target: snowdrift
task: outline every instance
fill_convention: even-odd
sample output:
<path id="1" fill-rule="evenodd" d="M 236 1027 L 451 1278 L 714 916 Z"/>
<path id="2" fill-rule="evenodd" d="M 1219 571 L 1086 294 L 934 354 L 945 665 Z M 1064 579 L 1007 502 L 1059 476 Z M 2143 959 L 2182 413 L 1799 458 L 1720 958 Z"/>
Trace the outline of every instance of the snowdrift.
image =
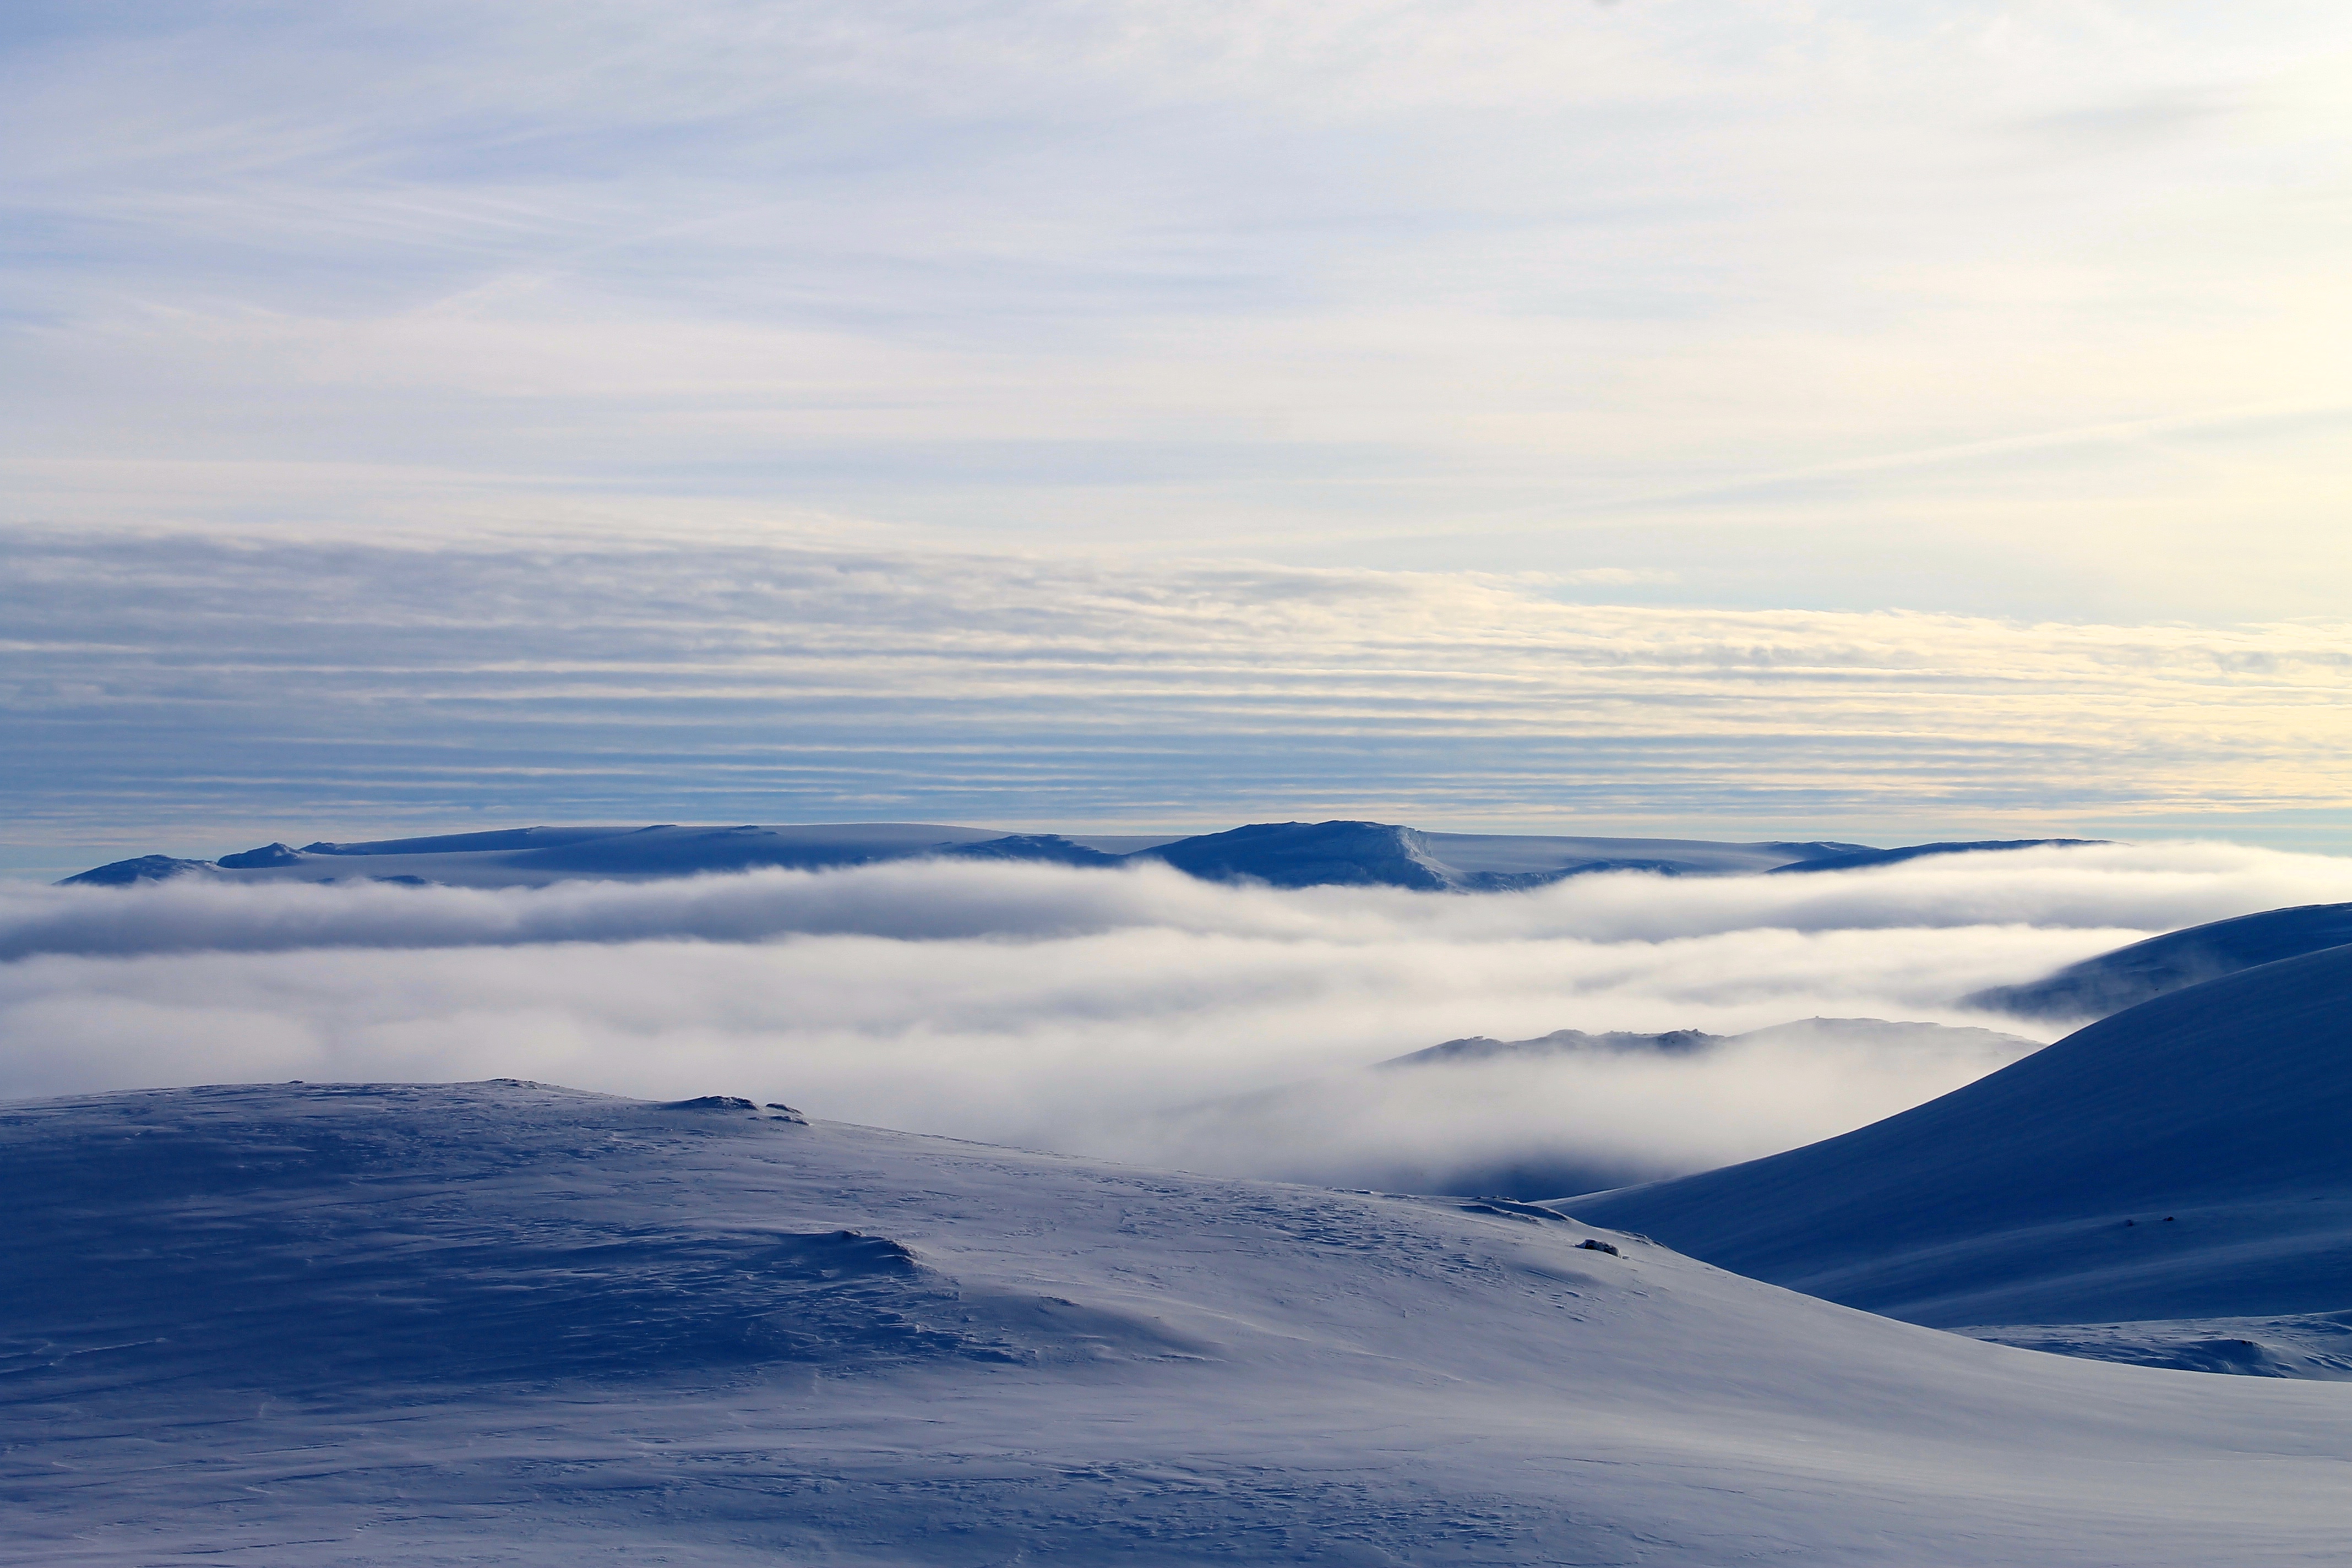
<path id="1" fill-rule="evenodd" d="M 2352 1161 L 2346 1156 L 2346 1128 L 2352 1125 L 2352 948 L 2331 948 L 2177 991 L 2094 1024 L 2024 1059 L 1929 1103 L 1834 1139 L 1727 1169 L 1571 1201 L 1580 1215 L 1641 1231 L 1730 1269 L 1907 1321 L 1941 1325 L 2086 1323 L 2331 1312 L 2352 1306 Z"/>
<path id="2" fill-rule="evenodd" d="M 824 1123 L 735 1100 L 665 1106 L 500 1081 L 460 1086 L 265 1086 L 126 1094 L 0 1107 L 0 1187 L 10 1202 L 9 1290 L 0 1294 L 1 1562 L 15 1563 L 1614 1563 L 2264 1564 L 2334 1562 L 2351 1521 L 2352 1387 L 2151 1372 L 1983 1344 L 1795 1295 L 1534 1207 L 1215 1181 Z"/>

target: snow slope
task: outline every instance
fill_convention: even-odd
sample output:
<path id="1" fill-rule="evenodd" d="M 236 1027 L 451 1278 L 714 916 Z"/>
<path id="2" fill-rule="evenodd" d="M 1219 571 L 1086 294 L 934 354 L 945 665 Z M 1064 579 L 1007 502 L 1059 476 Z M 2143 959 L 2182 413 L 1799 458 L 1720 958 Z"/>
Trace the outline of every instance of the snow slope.
<path id="1" fill-rule="evenodd" d="M 2352 904 L 2336 903 L 2283 908 L 2207 923 L 2157 936 L 2065 966 L 2036 982 L 1984 989 L 1961 999 L 1965 1005 L 2027 1018 L 2084 1019 L 2104 1016 L 2179 988 L 2257 965 L 2352 942 Z"/>
<path id="2" fill-rule="evenodd" d="M 1 1563 L 61 1564 L 1160 1563 L 2197 1564 L 2334 1563 L 2352 1526 L 2352 1385 L 2209 1377 L 2044 1356 L 1860 1314 L 1527 1208 L 1186 1177 L 712 1106 L 668 1107 L 509 1082 L 453 1086 L 266 1086 L 137 1093 L 0 1107 L 0 1186 L 10 1206 L 9 1289 L 0 1296 Z"/>
<path id="3" fill-rule="evenodd" d="M 1738 1166 L 1572 1201 L 1580 1215 L 1640 1230 L 1728 1268 L 1895 1317 L 1935 1325 L 2094 1323 L 2333 1312 L 2352 1306 L 2352 948 L 2336 948 L 2253 968 L 2164 995 L 2092 1025 L 2036 1054 L 1924 1105 L 1836 1138 Z"/>
<path id="4" fill-rule="evenodd" d="M 2308 1378 L 2352 1382 L 2352 1310 L 2316 1313 L 2168 1320 L 2096 1324 L 1973 1325 L 1960 1331 L 1979 1339 L 2056 1353 L 2137 1364 L 2238 1375 Z"/>

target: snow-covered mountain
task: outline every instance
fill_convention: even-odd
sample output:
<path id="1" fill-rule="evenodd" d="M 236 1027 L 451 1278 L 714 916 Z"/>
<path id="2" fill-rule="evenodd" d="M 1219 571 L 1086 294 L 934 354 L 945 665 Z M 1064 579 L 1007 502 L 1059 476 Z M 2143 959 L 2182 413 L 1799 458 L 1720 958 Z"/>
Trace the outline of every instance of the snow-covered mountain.
<path id="1" fill-rule="evenodd" d="M 1643 1055 L 1685 1056 L 1718 1051 L 1727 1047 L 1769 1043 L 1794 1036 L 1844 1037 L 1872 1042 L 1895 1041 L 1939 1046 L 1957 1041 L 2025 1053 L 2042 1048 L 2041 1044 L 2024 1037 L 1976 1027 L 1866 1018 L 1826 1018 L 1816 1016 L 1724 1037 L 1689 1028 L 1652 1034 L 1621 1031 L 1595 1034 L 1566 1028 L 1531 1038 L 1508 1042 L 1478 1036 L 1454 1039 L 1378 1063 L 1375 1070 L 1418 1069 L 1509 1059 L 1530 1060 L 1572 1057 Z"/>
<path id="2" fill-rule="evenodd" d="M 21 1102 L 0 1109 L 0 1184 L 10 1207 L 0 1403 L 0 1563 L 55 1564 L 1305 1563 L 2282 1565 L 2336 1561 L 2352 1521 L 2352 1385 L 2155 1372 L 1990 1345 L 1810 1299 L 1527 1205 L 1340 1192 L 1176 1175 L 802 1120 L 738 1100 L 666 1106 L 505 1081 L 457 1086 L 254 1086 Z M 2119 1110 L 2160 1078 L 2097 1079 Z"/>
<path id="3" fill-rule="evenodd" d="M 1965 1005 L 2030 1018 L 2076 1020 L 2101 1017 L 2179 988 L 2257 965 L 2352 942 L 2352 902 L 2282 908 L 2197 925 L 2138 942 L 2068 965 L 2032 983 L 1983 989 L 1962 999 Z"/>
<path id="4" fill-rule="evenodd" d="M 2142 1003 L 1931 1102 L 1836 1138 L 1734 1167 L 1573 1201 L 1580 1215 L 1646 1233 L 1728 1268 L 1895 1317 L 1937 1325 L 2090 1323 L 2336 1313 L 2352 1305 L 2352 947 L 2338 947 L 2242 971 Z"/>
<path id="5" fill-rule="evenodd" d="M 884 823 L 782 826 L 538 827 L 359 843 L 272 844 L 211 861 L 152 854 L 109 864 L 66 879 L 68 884 L 113 887 L 188 875 L 248 881 L 371 880 L 479 887 L 531 886 L 580 878 L 640 879 L 776 867 L 813 869 L 926 857 L 1038 860 L 1108 867 L 1129 858 L 1159 859 L 1205 879 L 1257 881 L 1278 887 L 1368 885 L 1469 892 L 1530 887 L 1594 871 L 1638 869 L 1677 875 L 1716 875 L 1798 868 L 1815 862 L 1856 865 L 1937 854 L 2028 847 L 2021 843 L 1938 845 L 1888 851 L 1843 843 L 1724 843 L 1695 840 L 1436 833 L 1390 824 L 1343 820 L 1256 825 L 1197 836 L 1016 834 L 946 825 Z"/>

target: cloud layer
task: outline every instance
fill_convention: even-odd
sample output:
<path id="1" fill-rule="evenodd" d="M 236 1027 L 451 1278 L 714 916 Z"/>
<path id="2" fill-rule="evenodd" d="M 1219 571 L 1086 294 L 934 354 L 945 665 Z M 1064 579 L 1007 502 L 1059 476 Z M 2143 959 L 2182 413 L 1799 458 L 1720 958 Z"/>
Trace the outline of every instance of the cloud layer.
<path id="1" fill-rule="evenodd" d="M 1108 561 L 851 548 L 834 539 L 640 543 L 593 539 L 403 547 L 152 537 L 134 543 L 17 531 L 0 584 L 0 707 L 12 738 L 0 758 L 15 838 L 192 853 L 482 822 L 915 819 L 1009 826 L 1170 828 L 1275 817 L 1370 816 L 1434 827 L 1490 824 L 1746 837 L 2034 836 L 2245 813 L 2333 823 L 2352 784 L 2352 637 L 2335 622 L 2216 628 L 2041 625 L 1919 614 L 1705 610 L 1584 603 L 1550 577 Z"/>
<path id="2" fill-rule="evenodd" d="M 1522 895 L 1451 896 L 1349 888 L 1284 891 L 1196 883 L 1159 867 L 1108 872 L 990 863 L 936 863 L 495 892 L 354 885 L 215 887 L 188 881 L 123 890 L 0 887 L 0 1095 L 268 1078 L 441 1079 L 510 1075 L 661 1098 L 723 1091 L 785 1100 L 823 1116 L 1162 1163 L 1370 1184 L 1378 1171 L 1542 1155 L 1643 1172 L 1693 1168 L 1828 1135 L 1956 1086 L 2007 1059 L 1997 1043 L 1801 1037 L 1684 1061 L 1577 1060 L 1364 1080 L 1356 1068 L 1454 1037 L 1528 1037 L 1561 1028 L 1738 1032 L 1817 1016 L 2017 1026 L 1964 1013 L 1952 999 L 1980 985 L 2020 980 L 2157 930 L 2287 903 L 2352 899 L 2352 865 L 2323 858 L 2187 844 L 1970 857 L 1822 876 L 1706 879 L 1608 874 Z M 1336 1076 L 1268 1122 L 1262 1108 L 1185 1109 Z"/>

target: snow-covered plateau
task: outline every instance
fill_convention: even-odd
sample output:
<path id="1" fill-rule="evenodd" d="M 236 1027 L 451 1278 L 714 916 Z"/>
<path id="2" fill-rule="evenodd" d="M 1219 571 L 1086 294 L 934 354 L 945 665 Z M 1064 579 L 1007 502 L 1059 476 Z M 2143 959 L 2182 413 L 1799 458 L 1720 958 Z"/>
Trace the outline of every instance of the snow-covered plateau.
<path id="1" fill-rule="evenodd" d="M 9 1237 L 0 1473 L 7 1563 L 1353 1563 L 2195 1564 L 2339 1562 L 2352 1514 L 2352 1385 L 2121 1366 L 1981 1342 L 1804 1297 L 1535 1206 L 1208 1179 L 823 1122 L 740 1101 L 671 1106 L 505 1081 L 437 1086 L 286 1084 L 138 1092 L 14 1104 L 0 1121 Z"/>

